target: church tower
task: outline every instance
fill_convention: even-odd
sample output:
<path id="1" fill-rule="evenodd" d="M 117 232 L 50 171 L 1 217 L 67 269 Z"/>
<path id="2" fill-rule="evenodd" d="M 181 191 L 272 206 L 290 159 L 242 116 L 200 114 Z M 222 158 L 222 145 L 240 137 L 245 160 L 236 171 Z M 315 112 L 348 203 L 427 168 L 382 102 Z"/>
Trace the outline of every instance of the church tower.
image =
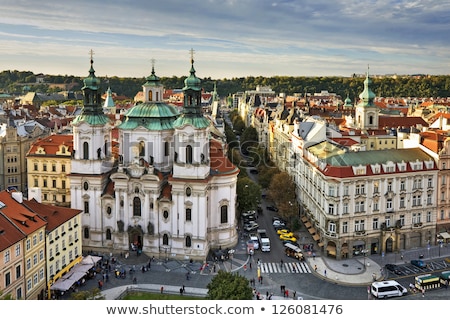
<path id="1" fill-rule="evenodd" d="M 190 75 L 185 79 L 183 91 L 184 95 L 183 111 L 179 118 L 174 122 L 175 132 L 175 140 L 174 142 L 175 156 L 173 168 L 173 178 L 196 179 L 206 179 L 210 172 L 209 159 L 209 131 L 210 121 L 204 115 L 202 110 L 201 99 L 202 90 L 201 85 L 201 80 L 195 76 L 193 53 L 191 48 L 191 64 Z"/>
<path id="2" fill-rule="evenodd" d="M 370 88 L 371 80 L 369 76 L 369 71 L 367 71 L 366 78 L 364 82 L 364 88 L 363 92 L 359 96 L 360 100 L 356 107 L 355 112 L 355 124 L 357 128 L 364 129 L 378 129 L 379 123 L 378 119 L 379 113 L 379 109 L 374 103 L 375 95 Z"/>
<path id="3" fill-rule="evenodd" d="M 83 107 L 81 113 L 72 121 L 73 133 L 73 153 L 71 163 L 70 183 L 71 189 L 71 208 L 84 210 L 82 222 L 83 226 L 83 246 L 101 246 L 103 240 L 102 233 L 102 217 L 101 196 L 107 184 L 109 175 L 113 167 L 114 159 L 111 150 L 112 135 L 111 130 L 111 121 L 102 111 L 100 80 L 95 75 L 93 64 L 93 53 L 91 49 L 90 69 L 88 77 L 84 79 L 83 94 Z"/>

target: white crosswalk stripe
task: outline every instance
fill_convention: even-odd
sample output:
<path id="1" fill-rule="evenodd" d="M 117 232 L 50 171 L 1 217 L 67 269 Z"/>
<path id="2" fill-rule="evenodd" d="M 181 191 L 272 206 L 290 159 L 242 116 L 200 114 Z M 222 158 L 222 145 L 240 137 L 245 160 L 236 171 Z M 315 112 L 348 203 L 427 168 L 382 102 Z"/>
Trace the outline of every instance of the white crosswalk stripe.
<path id="1" fill-rule="evenodd" d="M 311 273 L 311 270 L 306 262 L 284 262 L 282 266 L 280 263 L 270 262 L 266 262 L 268 263 L 260 263 L 261 273 Z"/>

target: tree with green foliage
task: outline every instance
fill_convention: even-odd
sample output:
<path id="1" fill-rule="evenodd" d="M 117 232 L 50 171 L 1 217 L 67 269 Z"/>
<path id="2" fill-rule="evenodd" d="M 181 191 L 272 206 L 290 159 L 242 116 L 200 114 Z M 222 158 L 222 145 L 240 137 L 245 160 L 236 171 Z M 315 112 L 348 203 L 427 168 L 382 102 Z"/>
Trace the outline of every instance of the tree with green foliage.
<path id="1" fill-rule="evenodd" d="M 210 300 L 250 300 L 253 298 L 253 294 L 252 289 L 249 284 L 249 280 L 245 277 L 240 275 L 237 273 L 226 272 L 220 269 L 218 273 L 211 281 L 207 286 L 208 293 L 206 298 Z"/>
<path id="2" fill-rule="evenodd" d="M 277 167 L 273 166 L 268 167 L 264 166 L 261 166 L 257 168 L 259 168 L 258 181 L 261 187 L 265 189 L 269 188 L 270 184 L 272 180 L 275 175 L 280 173 L 280 171 Z"/>
<path id="3" fill-rule="evenodd" d="M 271 199 L 273 199 L 275 203 L 279 210 L 279 215 L 290 224 L 290 227 L 294 230 L 298 223 L 298 205 L 296 199 L 295 186 L 294 182 L 287 172 L 281 172 L 274 175 L 271 182 L 269 186 L 268 192 Z"/>
<path id="4" fill-rule="evenodd" d="M 239 212 L 243 212 L 251 210 L 256 210 L 258 204 L 260 200 L 261 194 L 261 189 L 260 185 L 256 183 L 251 179 L 247 176 L 248 177 L 238 178 L 237 187 L 237 196 L 238 206 Z"/>
<path id="5" fill-rule="evenodd" d="M 257 148 L 259 142 L 258 141 L 258 134 L 255 128 L 251 126 L 244 129 L 240 138 L 240 144 L 242 152 L 246 155 L 249 155 L 253 150 Z"/>
<path id="6" fill-rule="evenodd" d="M 3 291 L 0 290 L 0 300 L 13 300 L 12 295 L 10 293 L 6 294 L 3 294 Z"/>

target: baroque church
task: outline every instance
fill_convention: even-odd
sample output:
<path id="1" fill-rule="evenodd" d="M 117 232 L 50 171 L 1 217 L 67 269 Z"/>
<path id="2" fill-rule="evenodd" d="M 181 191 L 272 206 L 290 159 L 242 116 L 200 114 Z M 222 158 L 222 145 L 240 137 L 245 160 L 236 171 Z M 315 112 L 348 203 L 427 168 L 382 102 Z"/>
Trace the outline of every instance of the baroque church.
<path id="1" fill-rule="evenodd" d="M 89 75 L 84 81 L 83 92 L 84 100 L 82 111 L 73 121 L 73 152 L 70 177 L 72 208 L 83 210 L 83 249 L 108 252 L 133 250 L 162 258 L 205 259 L 210 249 L 231 247 L 237 243 L 236 186 L 239 169 L 230 162 L 226 155 L 227 144 L 224 136 L 220 136 L 213 126 L 213 122 L 203 114 L 201 102 L 201 81 L 195 73 L 192 53 L 190 75 L 185 79 L 183 88 L 184 98 L 183 107 L 180 111 L 176 106 L 163 102 L 163 88 L 153 66 L 151 74 L 143 85 L 144 101 L 136 104 L 127 111 L 122 122 L 115 128 L 109 117 L 102 111 L 100 79 L 96 78 L 91 55 Z M 113 141 L 112 129 L 118 130 L 118 141 Z M 113 148 L 117 143 L 119 152 L 113 152 Z"/>

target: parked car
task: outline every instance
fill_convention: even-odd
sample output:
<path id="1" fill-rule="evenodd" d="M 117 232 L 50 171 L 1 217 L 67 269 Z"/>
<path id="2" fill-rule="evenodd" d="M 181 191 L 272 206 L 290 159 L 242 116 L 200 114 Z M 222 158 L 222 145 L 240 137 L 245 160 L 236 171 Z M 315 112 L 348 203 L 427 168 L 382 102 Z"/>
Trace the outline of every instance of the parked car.
<path id="1" fill-rule="evenodd" d="M 294 242 L 298 241 L 297 240 L 294 236 L 292 236 L 289 234 L 283 234 L 279 235 L 280 240 L 284 240 L 282 241 L 288 240 Z"/>
<path id="2" fill-rule="evenodd" d="M 426 264 L 423 260 L 411 260 L 411 264 L 417 267 L 422 268 L 426 268 L 427 265 Z"/>
<path id="3" fill-rule="evenodd" d="M 398 275 L 401 274 L 400 268 L 397 265 L 393 264 L 386 264 L 386 269 Z"/>
<path id="4" fill-rule="evenodd" d="M 278 221 L 281 222 L 285 223 L 285 222 L 282 218 L 277 216 L 273 216 L 272 218 L 272 222 Z"/>
<path id="5" fill-rule="evenodd" d="M 270 205 L 265 208 L 270 211 L 278 212 L 278 208 L 274 206 Z"/>
<path id="6" fill-rule="evenodd" d="M 290 232 L 290 230 L 283 228 L 285 229 L 278 229 L 277 232 L 278 235 L 283 234 L 288 234 L 293 232 Z"/>
<path id="7" fill-rule="evenodd" d="M 277 220 L 273 222 L 273 225 L 275 229 L 284 229 L 286 226 L 287 225 L 283 222 L 281 222 Z"/>
<path id="8" fill-rule="evenodd" d="M 257 250 L 259 249 L 259 243 L 258 238 L 256 234 L 251 234 L 250 236 L 250 240 L 248 241 L 252 241 L 254 244 L 254 249 Z"/>

